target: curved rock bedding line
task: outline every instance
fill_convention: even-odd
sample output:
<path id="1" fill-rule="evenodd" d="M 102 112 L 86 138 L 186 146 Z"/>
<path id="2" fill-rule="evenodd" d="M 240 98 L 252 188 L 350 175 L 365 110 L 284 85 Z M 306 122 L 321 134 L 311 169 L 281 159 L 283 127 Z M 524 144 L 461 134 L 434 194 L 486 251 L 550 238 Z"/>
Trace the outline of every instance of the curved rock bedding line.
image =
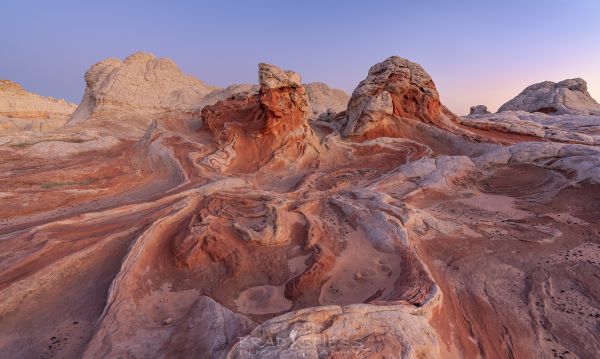
<path id="1" fill-rule="evenodd" d="M 254 358 L 272 357 L 351 358 L 399 357 L 403 358 L 592 357 L 599 351 L 597 278 L 600 274 L 599 235 L 600 151 L 593 141 L 580 141 L 583 126 L 563 125 L 559 133 L 543 124 L 529 126 L 498 116 L 492 126 L 476 124 L 490 114 L 473 114 L 463 121 L 442 105 L 431 77 L 419 65 L 395 56 L 373 67 L 351 96 L 347 108 L 318 84 L 306 89 L 297 73 L 260 63 L 258 86 L 239 85 L 205 94 L 207 87 L 181 75 L 171 62 L 138 53 L 122 62 L 108 59 L 89 70 L 87 101 L 95 100 L 94 113 L 65 130 L 68 135 L 114 136 L 120 143 L 109 148 L 53 156 L 26 158 L 29 145 L 4 151 L 10 160 L 0 162 L 0 198 L 17 210 L 0 209 L 0 348 L 6 357 L 144 358 L 149 357 Z M 147 124 L 134 141 L 123 129 Z M 119 79 L 135 82 L 145 78 L 138 94 Z M 136 110 L 122 108 L 128 99 L 135 103 Z M 115 83 L 112 92 L 102 86 L 104 82 Z M 130 115 L 133 123 L 118 124 Z"/>

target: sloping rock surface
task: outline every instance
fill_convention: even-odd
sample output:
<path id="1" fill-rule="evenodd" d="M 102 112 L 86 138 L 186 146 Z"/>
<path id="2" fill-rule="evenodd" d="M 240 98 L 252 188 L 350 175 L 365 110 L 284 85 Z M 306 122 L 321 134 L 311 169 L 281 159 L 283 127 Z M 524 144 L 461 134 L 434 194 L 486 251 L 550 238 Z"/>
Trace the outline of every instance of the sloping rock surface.
<path id="1" fill-rule="evenodd" d="M 0 132 L 17 131 L 36 131 L 40 132 L 45 131 L 59 127 L 66 121 L 76 108 L 76 105 L 69 103 L 64 100 L 41 96 L 27 91 L 18 84 L 8 80 L 0 80 Z"/>
<path id="2" fill-rule="evenodd" d="M 71 118 L 69 124 L 75 124 L 97 116 L 136 111 L 149 114 L 171 110 L 179 110 L 183 111 L 195 108 L 204 97 L 218 88 L 210 86 L 191 76 L 183 74 L 172 60 L 165 58 L 158 58 L 149 53 L 138 52 L 129 56 L 122 61 L 115 58 L 108 58 L 90 67 L 85 75 L 86 86 L 83 100 Z"/>

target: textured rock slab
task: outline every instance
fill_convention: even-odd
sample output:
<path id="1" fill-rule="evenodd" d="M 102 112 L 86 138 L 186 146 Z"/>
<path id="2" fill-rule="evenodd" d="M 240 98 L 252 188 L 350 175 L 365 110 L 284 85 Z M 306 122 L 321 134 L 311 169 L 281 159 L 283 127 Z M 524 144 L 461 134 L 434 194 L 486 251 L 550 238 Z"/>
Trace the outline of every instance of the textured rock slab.
<path id="1" fill-rule="evenodd" d="M 550 115 L 538 112 L 532 113 L 521 111 L 509 111 L 505 111 L 493 114 L 471 114 L 460 119 L 461 123 L 466 126 L 488 131 L 496 131 L 529 136 L 552 141 L 578 143 L 583 144 L 596 145 L 600 144 L 600 116 L 590 115 Z"/>
<path id="2" fill-rule="evenodd" d="M 254 358 L 372 358 L 390 357 L 399 358 L 439 358 L 436 335 L 427 322 L 427 317 L 419 310 L 407 305 L 385 305 L 379 306 L 364 304 L 347 306 L 327 306 L 304 309 L 273 318 L 254 329 L 248 336 L 241 338 L 239 343 L 232 349 L 227 357 L 231 359 Z"/>

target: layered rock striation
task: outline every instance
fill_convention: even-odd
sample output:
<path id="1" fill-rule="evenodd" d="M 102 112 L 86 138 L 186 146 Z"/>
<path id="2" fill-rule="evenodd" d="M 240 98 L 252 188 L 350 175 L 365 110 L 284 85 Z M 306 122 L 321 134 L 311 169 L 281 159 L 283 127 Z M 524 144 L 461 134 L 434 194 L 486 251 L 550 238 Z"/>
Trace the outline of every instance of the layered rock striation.
<path id="1" fill-rule="evenodd" d="M 62 99 L 55 99 L 51 97 L 44 97 L 27 91 L 20 85 L 8 80 L 0 80 L 0 130 L 4 132 L 11 131 L 36 131 L 40 132 L 45 131 L 59 127 L 64 124 L 77 106 Z"/>

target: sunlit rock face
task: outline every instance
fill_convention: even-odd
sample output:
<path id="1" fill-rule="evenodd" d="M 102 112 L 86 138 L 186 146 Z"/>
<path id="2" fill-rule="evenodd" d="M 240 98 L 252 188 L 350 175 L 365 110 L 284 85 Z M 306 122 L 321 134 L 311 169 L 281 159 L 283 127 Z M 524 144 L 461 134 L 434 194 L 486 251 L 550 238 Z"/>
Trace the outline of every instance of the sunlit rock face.
<path id="1" fill-rule="evenodd" d="M 182 357 L 219 358 L 416 358 L 595 357 L 600 350 L 597 326 L 600 307 L 597 280 L 600 275 L 600 152 L 596 118 L 593 114 L 544 114 L 513 110 L 490 114 L 480 108 L 462 119 L 443 107 L 432 79 L 419 64 L 394 56 L 374 66 L 349 99 L 322 84 L 303 84 L 299 73 L 259 63 L 257 83 L 214 89 L 182 74 L 172 62 L 139 52 L 122 61 L 105 59 L 86 73 L 86 97 L 68 125 L 43 134 L 15 132 L 0 136 L 0 302 L 0 339 L 3 357 L 163 358 Z"/>

